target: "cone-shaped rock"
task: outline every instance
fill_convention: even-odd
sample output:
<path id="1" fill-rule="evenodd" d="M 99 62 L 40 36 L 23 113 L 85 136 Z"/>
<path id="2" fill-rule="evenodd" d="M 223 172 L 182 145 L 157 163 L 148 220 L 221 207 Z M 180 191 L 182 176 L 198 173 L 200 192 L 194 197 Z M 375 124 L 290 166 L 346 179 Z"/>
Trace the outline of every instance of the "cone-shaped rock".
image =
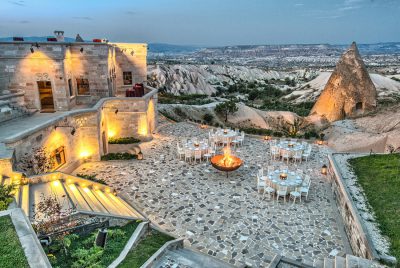
<path id="1" fill-rule="evenodd" d="M 338 62 L 334 71 L 330 77 L 325 87 L 311 111 L 310 115 L 318 115 L 324 117 L 330 122 L 343 119 L 349 117 L 363 114 L 376 108 L 376 102 L 377 94 L 376 89 L 359 54 L 355 41 L 351 46 L 342 56 Z"/>

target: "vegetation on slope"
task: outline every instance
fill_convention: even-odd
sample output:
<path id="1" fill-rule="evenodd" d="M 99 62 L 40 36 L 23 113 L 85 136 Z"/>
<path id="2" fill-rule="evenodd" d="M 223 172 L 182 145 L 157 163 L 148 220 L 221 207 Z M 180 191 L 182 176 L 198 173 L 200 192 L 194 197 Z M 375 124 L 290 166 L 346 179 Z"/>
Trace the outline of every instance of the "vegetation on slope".
<path id="1" fill-rule="evenodd" d="M 98 231 L 97 230 L 89 234 L 85 235 L 70 234 L 65 236 L 62 240 L 54 240 L 50 246 L 45 248 L 45 250 L 53 267 L 70 267 L 74 268 L 87 267 L 97 267 L 95 268 L 107 267 L 117 258 L 133 233 L 139 224 L 138 222 L 132 222 L 121 227 L 109 227 L 107 237 L 105 248 L 102 248 L 95 245 L 95 242 Z"/>
<path id="2" fill-rule="evenodd" d="M 152 230 L 150 234 L 149 234 L 142 240 L 139 243 L 135 248 L 130 251 L 122 263 L 117 267 L 122 268 L 136 268 L 140 267 L 160 248 L 167 242 L 174 239 L 169 236 L 154 230 Z"/>
<path id="3" fill-rule="evenodd" d="M 386 155 L 375 155 L 351 159 L 350 162 L 357 176 L 359 184 L 363 189 L 370 205 L 375 215 L 381 231 L 383 235 L 389 238 L 391 245 L 390 253 L 398 259 L 396 260 L 400 260 L 400 200 L 399 196 L 400 188 L 400 154 L 388 154 Z"/>
<path id="4" fill-rule="evenodd" d="M 28 263 L 26 259 L 25 254 L 21 245 L 10 216 L 4 216 L 0 218 L 0 266 L 3 268 L 10 268 L 29 267 Z"/>

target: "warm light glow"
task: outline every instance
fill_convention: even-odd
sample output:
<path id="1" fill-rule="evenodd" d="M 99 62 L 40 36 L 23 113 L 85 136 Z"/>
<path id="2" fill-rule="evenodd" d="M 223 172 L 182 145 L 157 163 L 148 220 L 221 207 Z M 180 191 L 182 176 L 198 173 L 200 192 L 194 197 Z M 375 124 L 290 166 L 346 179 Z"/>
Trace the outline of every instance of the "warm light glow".
<path id="1" fill-rule="evenodd" d="M 84 158 L 83 159 L 87 158 L 92 154 L 87 150 L 82 150 L 79 154 L 80 158 Z"/>
<path id="2" fill-rule="evenodd" d="M 224 155 L 223 156 L 217 163 L 217 165 L 223 166 L 226 167 L 233 167 L 238 165 L 241 164 L 237 162 L 236 159 L 231 156 L 231 151 L 230 146 L 226 146 L 223 150 Z"/>
<path id="3" fill-rule="evenodd" d="M 108 131 L 108 136 L 109 138 L 113 138 L 116 134 L 114 130 L 110 129 Z"/>
<path id="4" fill-rule="evenodd" d="M 83 191 L 87 193 L 90 192 L 90 189 L 86 187 L 82 189 L 85 190 Z"/>
<path id="5" fill-rule="evenodd" d="M 148 126 L 147 117 L 145 114 L 140 116 L 138 124 L 138 134 L 143 136 L 147 136 L 148 134 Z"/>
<path id="6" fill-rule="evenodd" d="M 52 182 L 53 186 L 57 187 L 61 185 L 59 181 L 57 180 Z"/>

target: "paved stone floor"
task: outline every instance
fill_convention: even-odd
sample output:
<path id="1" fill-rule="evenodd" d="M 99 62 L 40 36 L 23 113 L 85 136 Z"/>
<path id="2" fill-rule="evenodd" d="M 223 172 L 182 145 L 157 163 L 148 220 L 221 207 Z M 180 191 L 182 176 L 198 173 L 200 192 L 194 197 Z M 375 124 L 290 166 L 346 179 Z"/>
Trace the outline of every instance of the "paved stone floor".
<path id="1" fill-rule="evenodd" d="M 274 164 L 282 164 L 270 160 L 266 154 L 268 146 L 262 139 L 246 138 L 243 146 L 237 154 L 244 161 L 244 165 L 238 170 L 230 174 L 228 179 L 223 173 L 215 170 L 209 163 L 189 164 L 176 158 L 176 140 L 195 136 L 206 137 L 208 132 L 188 123 L 167 124 L 159 130 L 153 141 L 141 145 L 145 159 L 141 161 L 118 161 L 87 163 L 79 168 L 75 173 L 98 174 L 97 178 L 102 178 L 119 191 L 127 194 L 151 220 L 167 231 L 177 236 L 186 238 L 186 243 L 196 249 L 236 265 L 248 263 L 258 267 L 268 264 L 267 255 L 271 257 L 276 253 L 301 261 L 312 262 L 313 259 L 321 259 L 336 251 L 346 252 L 346 242 L 340 231 L 341 223 L 337 221 L 338 215 L 328 182 L 320 172 L 320 168 L 326 160 L 327 147 L 313 146 L 313 158 L 296 166 L 292 163 L 290 168 L 300 168 L 308 172 L 312 177 L 311 192 L 307 201 L 295 204 L 263 200 L 256 190 L 256 173 L 259 167 Z"/>

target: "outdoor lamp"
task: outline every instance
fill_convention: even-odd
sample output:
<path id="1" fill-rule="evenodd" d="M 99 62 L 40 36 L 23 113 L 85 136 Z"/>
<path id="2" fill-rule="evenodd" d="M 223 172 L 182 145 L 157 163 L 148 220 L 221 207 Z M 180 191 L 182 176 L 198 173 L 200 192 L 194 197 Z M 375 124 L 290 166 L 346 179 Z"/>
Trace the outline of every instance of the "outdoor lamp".
<path id="1" fill-rule="evenodd" d="M 139 160 L 143 160 L 143 153 L 141 152 L 140 151 L 137 155 L 137 159 Z"/>
<path id="2" fill-rule="evenodd" d="M 326 175 L 327 175 L 327 165 L 324 164 L 321 169 L 321 174 Z"/>

